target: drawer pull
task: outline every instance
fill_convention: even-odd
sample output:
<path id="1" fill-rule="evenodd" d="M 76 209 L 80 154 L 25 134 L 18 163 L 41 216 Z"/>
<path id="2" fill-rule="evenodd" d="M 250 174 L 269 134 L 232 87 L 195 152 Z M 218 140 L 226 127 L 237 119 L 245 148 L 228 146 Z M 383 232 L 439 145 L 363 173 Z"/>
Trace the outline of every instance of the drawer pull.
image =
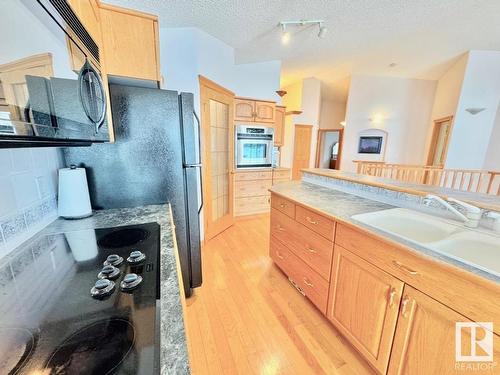
<path id="1" fill-rule="evenodd" d="M 275 251 L 276 254 L 279 259 L 284 259 L 284 257 L 278 252 L 280 251 Z"/>
<path id="2" fill-rule="evenodd" d="M 407 313 L 408 303 L 410 302 L 410 298 L 407 296 L 405 296 L 402 302 L 401 313 L 402 317 L 406 318 L 407 317 Z"/>
<path id="3" fill-rule="evenodd" d="M 313 220 L 308 216 L 307 215 L 306 219 L 310 224 L 317 225 L 318 223 L 318 222 Z"/>
<path id="4" fill-rule="evenodd" d="M 389 307 L 391 307 L 391 309 L 394 305 L 394 301 L 396 294 L 397 293 L 395 288 L 391 288 L 391 290 L 389 294 Z"/>
<path id="5" fill-rule="evenodd" d="M 413 276 L 419 275 L 419 272 L 411 269 L 398 261 L 394 260 L 392 262 L 394 266 L 411 275 L 415 275 Z"/>
<path id="6" fill-rule="evenodd" d="M 306 250 L 310 253 L 316 254 L 317 252 L 315 249 L 308 246 L 306 246 Z"/>
<path id="7" fill-rule="evenodd" d="M 282 208 L 285 208 L 287 205 L 282 203 L 283 204 L 280 204 L 281 209 Z"/>
<path id="8" fill-rule="evenodd" d="M 303 280 L 305 284 L 309 287 L 314 287 L 314 285 L 308 281 L 309 280 L 305 277 L 304 276 Z"/>
<path id="9" fill-rule="evenodd" d="M 278 224 L 276 227 L 277 230 L 281 231 L 285 231 L 285 229 Z"/>

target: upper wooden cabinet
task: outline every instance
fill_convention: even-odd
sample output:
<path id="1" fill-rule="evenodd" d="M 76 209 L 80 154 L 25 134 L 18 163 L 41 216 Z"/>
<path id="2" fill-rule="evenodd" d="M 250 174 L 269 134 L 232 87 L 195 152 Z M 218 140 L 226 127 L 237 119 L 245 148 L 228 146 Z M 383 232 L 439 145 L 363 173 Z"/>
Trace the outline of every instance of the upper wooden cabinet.
<path id="1" fill-rule="evenodd" d="M 456 368 L 455 354 L 455 322 L 470 322 L 470 320 L 444 305 L 411 287 L 406 284 L 404 291 L 394 342 L 388 374 L 393 375 L 409 375 L 432 374 L 450 375 L 460 373 Z M 462 333 L 462 341 L 463 355 L 470 355 L 470 329 L 464 329 Z M 494 359 L 499 358 L 500 352 L 500 339 L 497 335 L 493 335 Z M 479 371 L 483 374 L 494 374 L 498 370 L 493 366 L 490 370 Z M 485 336 L 481 328 L 480 338 Z"/>
<path id="2" fill-rule="evenodd" d="M 398 315 L 400 301 L 404 283 L 341 247 L 336 244 L 334 254 L 328 311 L 327 316 L 335 325 L 380 373 L 385 374 L 387 369 Z"/>
<path id="3" fill-rule="evenodd" d="M 69 0 L 67 1 L 95 42 L 101 47 L 102 43 L 101 26 L 101 22 L 99 5 L 97 0 Z"/>
<path id="4" fill-rule="evenodd" d="M 235 105 L 234 109 L 235 117 L 235 121 L 249 122 L 268 123 L 275 123 L 275 103 L 270 101 L 263 101 L 245 98 L 235 98 Z"/>
<path id="5" fill-rule="evenodd" d="M 285 118 L 286 107 L 280 106 L 276 106 L 275 113 L 274 137 L 274 145 L 277 146 L 282 146 L 284 143 Z"/>
<path id="6" fill-rule="evenodd" d="M 103 47 L 107 73 L 112 75 L 157 81 L 161 80 L 159 65 L 159 45 L 158 20 L 156 16 L 148 14 L 101 3 L 100 8 Z"/>

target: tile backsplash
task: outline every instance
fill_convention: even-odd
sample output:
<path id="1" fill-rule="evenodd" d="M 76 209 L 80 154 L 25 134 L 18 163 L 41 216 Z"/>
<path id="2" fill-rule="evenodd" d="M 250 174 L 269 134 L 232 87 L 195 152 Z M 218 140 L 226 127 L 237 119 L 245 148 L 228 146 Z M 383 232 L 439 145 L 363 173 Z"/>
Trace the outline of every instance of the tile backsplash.
<path id="1" fill-rule="evenodd" d="M 59 150 L 55 148 L 21 148 L 19 149 L 0 149 L 0 258 L 8 253 L 52 221 L 57 217 L 57 171 L 63 165 L 62 156 Z"/>

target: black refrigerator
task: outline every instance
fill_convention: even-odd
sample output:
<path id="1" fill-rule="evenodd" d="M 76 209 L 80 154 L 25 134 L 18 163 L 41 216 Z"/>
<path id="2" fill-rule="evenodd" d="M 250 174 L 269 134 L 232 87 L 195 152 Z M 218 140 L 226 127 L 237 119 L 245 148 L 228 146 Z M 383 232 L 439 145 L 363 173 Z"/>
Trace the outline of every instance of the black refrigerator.
<path id="1" fill-rule="evenodd" d="M 102 209 L 132 207 L 154 204 L 171 203 L 185 293 L 188 297 L 192 294 L 192 289 L 201 285 L 202 279 L 199 216 L 203 203 L 198 187 L 201 192 L 200 125 L 193 106 L 193 94 L 166 90 L 120 85 L 110 85 L 111 106 L 116 140 L 113 144 L 95 144 L 90 147 L 74 148 L 67 148 L 63 150 L 66 166 L 72 164 L 86 168 L 92 205 L 94 209 Z"/>

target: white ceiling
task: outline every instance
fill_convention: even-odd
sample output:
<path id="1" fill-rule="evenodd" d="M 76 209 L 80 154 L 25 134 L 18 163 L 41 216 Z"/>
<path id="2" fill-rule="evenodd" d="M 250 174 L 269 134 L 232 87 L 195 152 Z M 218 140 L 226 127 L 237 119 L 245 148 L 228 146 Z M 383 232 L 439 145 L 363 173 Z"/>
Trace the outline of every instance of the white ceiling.
<path id="1" fill-rule="evenodd" d="M 160 15 L 160 27 L 197 27 L 235 48 L 237 63 L 255 62 L 278 59 L 282 61 L 282 87 L 299 79 L 314 76 L 324 83 L 324 95 L 333 99 L 345 99 L 351 73 L 358 73 L 429 79 L 438 79 L 460 55 L 472 49 L 500 50 L 500 0 L 309 0 L 150 0 L 107 0 L 112 3 Z M 293 31 L 290 44 L 284 47 L 280 42 L 280 29 L 276 26 L 281 20 L 314 19 L 325 19 L 328 31 L 323 40 L 317 37 L 317 27 Z M 398 65 L 392 68 L 388 65 L 394 62 Z"/>

